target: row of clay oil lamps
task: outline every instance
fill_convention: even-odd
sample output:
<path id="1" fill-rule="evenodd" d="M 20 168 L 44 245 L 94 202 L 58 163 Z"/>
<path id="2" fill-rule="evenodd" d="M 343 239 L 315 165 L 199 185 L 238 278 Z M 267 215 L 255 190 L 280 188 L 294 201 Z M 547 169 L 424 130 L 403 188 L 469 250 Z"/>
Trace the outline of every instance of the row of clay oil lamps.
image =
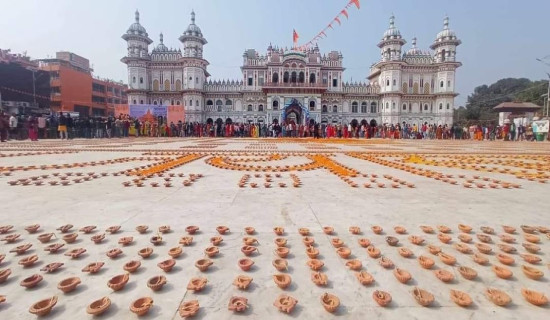
<path id="1" fill-rule="evenodd" d="M 239 180 L 238 185 L 240 188 L 244 188 L 249 181 L 251 177 L 249 174 L 246 174 Z M 267 188 L 271 188 L 274 177 L 270 174 L 265 174 L 265 180 L 264 187 Z M 297 188 L 298 187 L 300 187 L 301 183 L 300 179 L 295 175 L 291 174 L 291 178 L 293 181 L 293 186 Z M 279 182 L 277 185 L 281 188 L 285 188 L 287 185 L 283 182 Z M 258 183 L 249 183 L 250 187 L 252 188 L 256 188 L 259 186 Z M 276 178 L 280 178 L 283 176 L 279 173 L 277 173 L 273 175 Z M 262 176 L 259 174 L 254 174 L 255 178 L 259 178 Z"/>
<path id="2" fill-rule="evenodd" d="M 222 169 L 231 170 L 245 171 L 268 172 L 276 172 L 299 171 L 307 171 L 316 169 L 321 165 L 315 162 L 298 165 L 272 166 L 265 166 L 256 165 L 258 166 L 246 165 L 238 163 L 235 164 L 227 163 L 224 158 L 218 157 L 212 157 L 205 160 L 206 163 L 214 167 Z"/>
<path id="3" fill-rule="evenodd" d="M 46 180 L 48 179 L 49 175 L 45 174 L 40 176 L 32 176 L 28 178 L 24 178 L 7 182 L 12 186 L 18 185 L 25 186 L 31 185 L 40 186 L 45 185 Z M 107 176 L 109 174 L 103 171 L 101 174 L 97 174 L 94 172 L 90 172 L 86 175 L 80 172 L 75 175 L 75 177 L 72 182 L 76 184 Z M 69 172 L 62 176 L 57 173 L 52 174 L 53 176 L 58 178 L 60 180 L 52 180 L 48 181 L 48 186 L 58 186 L 56 185 L 66 186 L 71 184 L 69 177 L 71 177 L 73 173 Z"/>
<path id="4" fill-rule="evenodd" d="M 123 163 L 131 161 L 142 161 L 146 160 L 149 161 L 153 160 L 157 160 L 160 158 L 144 157 L 136 157 L 130 158 L 130 157 L 121 158 L 112 160 L 95 161 L 78 163 L 58 165 L 42 165 L 38 166 L 34 165 L 28 166 L 16 166 L 3 167 L 1 171 L 6 171 L 10 172 L 17 171 L 25 171 L 39 169 L 43 170 L 62 169 L 74 168 L 91 166 L 104 165 Z"/>
<path id="5" fill-rule="evenodd" d="M 290 252 L 290 249 L 286 247 L 287 239 L 282 237 L 285 232 L 283 227 L 275 227 L 273 230 L 277 237 L 273 240 L 276 246 L 274 253 L 276 256 L 272 263 L 273 267 L 279 272 L 272 276 L 274 283 L 280 288 L 284 290 L 291 285 L 292 279 L 290 275 L 284 272 L 288 272 L 288 262 L 287 258 Z M 277 297 L 277 298 L 273 305 L 281 312 L 289 314 L 293 311 L 299 301 L 290 295 L 282 294 Z"/>
<path id="6" fill-rule="evenodd" d="M 459 183 L 455 180 L 454 180 L 452 175 L 446 175 L 442 173 L 430 170 L 427 170 L 420 168 L 417 169 L 410 165 L 398 164 L 390 161 L 378 159 L 377 158 L 365 155 L 366 156 L 358 156 L 362 159 L 367 160 L 372 162 L 408 172 L 413 174 L 435 179 L 452 185 L 456 185 Z M 513 188 L 518 188 L 522 187 L 518 184 L 505 182 L 497 179 L 493 179 L 493 183 L 489 183 L 488 186 L 493 189 L 499 188 L 499 186 L 506 189 Z M 466 181 L 463 185 L 466 188 L 470 188 L 473 186 L 473 182 Z M 476 183 L 475 186 L 480 189 L 485 188 L 487 185 L 483 183 Z M 459 178 L 465 179 L 465 175 L 459 175 Z M 481 178 L 486 181 L 490 181 L 490 178 Z M 356 153 L 349 155 L 357 157 Z M 474 179 L 479 179 L 481 177 L 475 178 L 477 176 L 474 176 Z"/>
<path id="7" fill-rule="evenodd" d="M 72 151 L 68 150 L 66 151 L 49 151 L 29 152 L 18 153 L 4 154 L 0 154 L 0 157 L 11 157 L 30 156 L 40 155 L 61 154 L 71 154 L 80 152 L 78 151 Z M 3 170 L 3 167 L 0 167 L 0 171 Z"/>
<path id="8" fill-rule="evenodd" d="M 134 179 L 131 181 L 126 181 L 122 183 L 123 186 L 128 187 L 132 186 L 132 182 L 136 187 L 144 187 L 145 185 L 144 181 L 152 177 L 152 175 L 145 177 L 141 177 Z M 204 177 L 203 174 L 196 174 L 190 173 L 188 179 L 183 180 L 182 185 L 186 187 L 191 186 L 195 182 Z M 164 181 L 163 185 L 166 187 L 172 187 L 174 186 L 172 178 L 173 176 L 168 177 L 164 177 Z M 159 187 L 160 183 L 154 181 L 150 183 L 151 187 Z M 184 174 L 181 173 L 177 176 L 183 177 Z M 164 176 L 161 173 L 160 176 Z"/>

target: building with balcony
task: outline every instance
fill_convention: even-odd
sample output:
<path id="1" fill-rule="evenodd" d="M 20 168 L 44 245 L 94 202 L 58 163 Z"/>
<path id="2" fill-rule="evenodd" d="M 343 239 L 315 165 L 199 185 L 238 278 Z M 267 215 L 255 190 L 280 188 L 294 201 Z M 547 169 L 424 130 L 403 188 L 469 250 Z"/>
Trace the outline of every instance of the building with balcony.
<path id="1" fill-rule="evenodd" d="M 51 108 L 52 112 L 78 112 L 82 116 L 103 116 L 114 113 L 114 104 L 123 104 L 127 103 L 126 92 L 127 86 L 122 83 L 116 82 L 109 80 L 97 78 L 93 76 L 93 70 L 90 66 L 89 60 L 85 58 L 70 52 L 56 52 L 56 59 L 42 59 L 38 61 L 40 69 L 50 73 L 50 84 Z"/>
<path id="2" fill-rule="evenodd" d="M 184 105 L 187 122 L 275 122 L 292 121 L 303 124 L 313 121 L 317 122 L 351 124 L 376 122 L 390 124 L 406 122 L 413 123 L 452 124 L 455 93 L 455 71 L 461 64 L 456 61 L 456 48 L 461 42 L 449 28 L 449 20 L 445 17 L 443 29 L 437 36 L 431 47 L 432 51 L 420 50 L 413 38 L 411 48 L 403 53 L 404 40 L 396 26 L 394 17 L 390 17 L 390 24 L 378 46 L 381 51 L 380 60 L 373 65 L 365 83 L 349 83 L 343 81 L 344 72 L 343 55 L 335 50 L 323 55 L 317 46 L 305 50 L 283 49 L 270 45 L 264 55 L 253 49 L 247 50 L 243 53 L 242 78 L 235 80 L 212 81 L 207 70 L 209 63 L 203 56 L 203 49 L 207 42 L 196 22 L 195 13 L 191 12 L 191 23 L 179 38 L 181 49 L 167 48 L 161 33 L 158 45 L 150 50 L 149 46 L 153 43 L 146 30 L 141 24 L 139 12 L 135 12 L 135 21 L 121 37 L 127 42 L 127 55 L 120 60 L 128 66 L 128 100 L 130 104 Z"/>
<path id="3" fill-rule="evenodd" d="M 0 49 L 0 109 L 7 112 L 18 114 L 40 113 L 47 112 L 50 106 L 50 73 L 39 70 L 38 64 L 34 62 L 25 54 L 14 54 L 7 50 Z"/>

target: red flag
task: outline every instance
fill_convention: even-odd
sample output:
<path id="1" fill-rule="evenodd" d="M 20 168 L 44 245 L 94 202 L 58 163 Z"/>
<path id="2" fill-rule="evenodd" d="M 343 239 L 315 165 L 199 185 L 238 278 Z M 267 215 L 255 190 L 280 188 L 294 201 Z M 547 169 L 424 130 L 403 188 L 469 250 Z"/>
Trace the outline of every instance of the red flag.
<path id="1" fill-rule="evenodd" d="M 340 26 L 341 24 L 341 22 L 339 18 L 337 17 L 333 19 L 339 23 Z"/>
<path id="2" fill-rule="evenodd" d="M 296 44 L 299 38 L 299 36 L 295 29 L 293 31 L 293 43 Z"/>
<path id="3" fill-rule="evenodd" d="M 347 9 L 343 9 L 341 12 L 341 14 L 342 14 L 347 18 L 348 18 L 348 14 L 346 10 Z"/>
<path id="4" fill-rule="evenodd" d="M 334 29 L 332 25 L 332 23 L 331 23 L 327 26 L 330 27 L 332 29 Z"/>
<path id="5" fill-rule="evenodd" d="M 326 37 L 327 36 L 325 32 L 323 31 L 321 31 L 321 35 L 322 34 Z"/>
<path id="6" fill-rule="evenodd" d="M 360 9 L 360 0 L 350 0 L 349 4 L 353 4 L 352 3 L 356 5 L 357 9 Z"/>

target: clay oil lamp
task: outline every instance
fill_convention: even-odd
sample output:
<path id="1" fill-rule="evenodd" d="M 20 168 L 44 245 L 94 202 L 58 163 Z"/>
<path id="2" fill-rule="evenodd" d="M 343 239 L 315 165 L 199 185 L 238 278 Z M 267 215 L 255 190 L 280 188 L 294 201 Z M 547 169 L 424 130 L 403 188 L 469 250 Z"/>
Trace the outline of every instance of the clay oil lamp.
<path id="1" fill-rule="evenodd" d="M 304 236 L 304 237 L 309 235 L 310 231 L 308 228 L 299 228 L 299 230 L 298 230 L 300 234 L 300 235 Z"/>
<path id="2" fill-rule="evenodd" d="M 64 254 L 65 256 L 69 256 L 73 259 L 77 259 L 78 258 L 87 251 L 83 248 L 76 248 L 69 251 Z"/>
<path id="3" fill-rule="evenodd" d="M 259 243 L 257 239 L 253 237 L 243 237 L 243 243 L 247 245 L 254 245 Z M 214 242 L 213 243 L 214 245 Z"/>
<path id="4" fill-rule="evenodd" d="M 313 245 L 315 242 L 314 238 L 312 237 L 306 236 L 302 238 L 302 243 L 303 241 L 304 245 L 309 246 Z"/>
<path id="5" fill-rule="evenodd" d="M 524 265 L 523 264 L 521 268 L 523 272 L 528 278 L 535 280 L 538 280 L 544 276 L 544 273 L 538 269 L 536 268 Z"/>
<path id="6" fill-rule="evenodd" d="M 116 226 L 111 226 L 106 229 L 106 232 L 113 234 L 117 233 L 121 228 L 121 226 L 119 225 L 114 225 Z"/>
<path id="7" fill-rule="evenodd" d="M 505 232 L 510 234 L 514 234 L 516 230 L 516 228 L 511 226 L 503 225 L 502 227 L 504 231 Z"/>
<path id="8" fill-rule="evenodd" d="M 191 278 L 187 286 L 187 289 L 195 292 L 199 292 L 203 290 L 208 282 L 206 278 L 202 278 L 198 277 L 198 278 Z"/>
<path id="9" fill-rule="evenodd" d="M 105 254 L 110 258 L 113 259 L 115 259 L 124 252 L 119 248 L 115 248 L 110 250 Z"/>
<path id="10" fill-rule="evenodd" d="M 241 252 L 247 256 L 249 256 L 253 254 L 254 252 L 258 252 L 258 249 L 256 247 L 247 245 L 245 245 L 241 247 Z"/>
<path id="11" fill-rule="evenodd" d="M 511 301 L 511 300 L 510 296 L 503 291 L 491 288 L 487 288 L 489 289 L 486 289 L 485 293 L 488 299 L 498 306 L 503 306 L 501 307 L 508 305 Z"/>
<path id="12" fill-rule="evenodd" d="M 274 241 L 278 248 L 279 247 L 284 247 L 286 246 L 287 240 L 284 238 L 276 238 Z"/>
<path id="13" fill-rule="evenodd" d="M 423 289 L 421 289 L 417 287 L 415 287 L 412 293 L 415 300 L 422 306 L 427 307 L 432 304 L 434 300 L 434 295 L 429 292 Z"/>
<path id="14" fill-rule="evenodd" d="M 467 245 L 463 243 L 456 243 L 454 246 L 456 250 L 464 254 L 468 254 L 472 252 L 471 248 Z"/>
<path id="15" fill-rule="evenodd" d="M 350 227 L 349 228 L 349 232 L 352 234 L 356 235 L 361 234 L 361 230 L 360 227 L 356 226 L 352 226 Z"/>
<path id="16" fill-rule="evenodd" d="M 87 234 L 92 232 L 98 227 L 94 226 L 87 226 L 80 228 L 79 231 L 84 233 Z"/>
<path id="17" fill-rule="evenodd" d="M 474 254 L 473 258 L 474 262 L 479 263 L 477 264 L 483 265 L 487 264 L 489 261 L 486 257 L 480 254 Z"/>
<path id="18" fill-rule="evenodd" d="M 197 314 L 200 308 L 199 303 L 197 300 L 190 300 L 192 301 L 187 301 L 182 303 L 179 308 L 179 313 L 182 318 L 185 318 L 192 317 Z"/>
<path id="19" fill-rule="evenodd" d="M 529 242 L 534 243 L 539 243 L 541 238 L 535 235 L 529 234 L 524 234 L 524 239 Z"/>
<path id="20" fill-rule="evenodd" d="M 288 264 L 287 260 L 283 259 L 274 259 L 272 263 L 273 266 L 279 271 L 286 271 L 288 268 Z"/>
<path id="21" fill-rule="evenodd" d="M 373 233 L 378 234 L 382 234 L 383 230 L 382 227 L 378 226 L 372 226 L 371 229 L 373 232 Z"/>
<path id="22" fill-rule="evenodd" d="M 458 227 L 460 231 L 466 233 L 470 233 L 472 231 L 472 227 L 464 224 L 459 224 Z"/>
<path id="23" fill-rule="evenodd" d="M 541 258 L 538 257 L 534 255 L 530 254 L 520 254 L 521 257 L 527 262 L 532 264 L 536 264 L 540 262 L 541 262 Z"/>
<path id="24" fill-rule="evenodd" d="M 336 249 L 337 254 L 341 257 L 341 258 L 346 259 L 351 255 L 351 249 L 350 249 L 347 247 L 340 247 Z"/>
<path id="25" fill-rule="evenodd" d="M 516 241 L 517 240 L 513 237 L 507 234 L 502 234 L 498 237 L 502 240 L 501 241 L 508 243 L 515 243 Z"/>
<path id="26" fill-rule="evenodd" d="M 483 234 L 478 234 L 476 235 L 479 240 L 484 243 L 490 243 L 492 242 L 492 238 L 490 236 Z"/>
<path id="27" fill-rule="evenodd" d="M 136 300 L 130 305 L 130 311 L 134 313 L 139 316 L 142 316 L 148 313 L 150 309 L 153 305 L 153 299 L 149 297 L 144 297 Z"/>
<path id="28" fill-rule="evenodd" d="M 13 234 L 5 236 L 1 239 L 0 239 L 1 241 L 5 241 L 7 243 L 12 243 L 16 241 L 17 241 L 20 236 L 20 234 Z"/>
<path id="29" fill-rule="evenodd" d="M 439 240 L 443 243 L 448 243 L 452 240 L 451 236 L 448 235 L 443 233 L 439 233 L 437 237 L 438 237 Z"/>
<path id="30" fill-rule="evenodd" d="M 512 271 L 504 267 L 498 266 L 496 265 L 492 267 L 493 272 L 500 278 L 504 279 L 508 279 L 512 277 L 513 275 Z"/>
<path id="31" fill-rule="evenodd" d="M 454 280 L 454 275 L 450 272 L 446 270 L 442 269 L 439 269 L 434 271 L 435 276 L 440 280 L 446 283 L 451 282 Z"/>
<path id="32" fill-rule="evenodd" d="M 471 305 L 472 301 L 471 297 L 466 293 L 458 290 L 454 290 L 452 289 L 451 288 L 450 293 L 451 300 L 461 307 L 467 307 Z"/>
<path id="33" fill-rule="evenodd" d="M 229 302 L 228 305 L 228 310 L 236 312 L 241 312 L 245 311 L 248 307 L 247 302 L 248 302 L 247 298 L 234 296 L 232 297 L 231 297 Z"/>
<path id="34" fill-rule="evenodd" d="M 409 241 L 413 244 L 418 245 L 422 245 L 424 241 L 424 239 L 422 237 L 414 235 L 410 235 L 412 236 L 409 236 Z"/>
<path id="35" fill-rule="evenodd" d="M 378 261 L 380 266 L 381 266 L 386 269 L 390 269 L 394 267 L 393 261 L 390 259 L 384 256 L 383 255 L 379 261 Z"/>
<path id="36" fill-rule="evenodd" d="M 45 316 L 50 313 L 50 312 L 57 302 L 57 296 L 53 296 L 53 297 L 39 301 L 35 303 L 29 308 L 29 312 L 38 316 Z"/>
<path id="37" fill-rule="evenodd" d="M 286 274 L 276 274 L 272 276 L 275 283 L 279 288 L 284 289 L 288 287 L 291 283 L 292 279 L 291 279 L 290 275 Z"/>
<path id="38" fill-rule="evenodd" d="M 472 237 L 470 235 L 462 233 L 458 237 L 459 240 L 465 243 L 470 243 L 472 241 Z"/>
<path id="39" fill-rule="evenodd" d="M 96 244 L 100 244 L 105 238 L 105 234 L 104 233 L 102 234 L 98 234 L 91 237 L 91 240 Z"/>
<path id="40" fill-rule="evenodd" d="M 308 246 L 306 249 L 306 253 L 310 259 L 316 259 L 319 254 L 319 250 L 312 246 Z M 343 248 L 345 247 L 340 247 L 342 248 L 338 248 L 337 250 Z M 350 253 L 351 255 L 351 250 Z"/>
<path id="41" fill-rule="evenodd" d="M 500 263 L 504 264 L 505 265 L 512 265 L 515 263 L 515 259 L 510 256 L 505 254 L 500 253 L 496 256 Z"/>
<path id="42" fill-rule="evenodd" d="M 189 246 L 191 245 L 193 241 L 193 237 L 189 236 L 185 236 L 183 237 L 179 240 L 179 244 L 181 244 L 185 246 Z"/>
<path id="43" fill-rule="evenodd" d="M 386 239 L 386 243 L 391 246 L 397 246 L 397 245 L 399 241 L 400 240 L 395 237 L 391 236 L 387 236 Z"/>
<path id="44" fill-rule="evenodd" d="M 409 249 L 403 247 L 398 249 L 398 252 L 402 257 L 407 258 L 411 257 L 415 254 Z"/>
<path id="45" fill-rule="evenodd" d="M 61 232 L 62 233 L 67 233 L 71 228 L 72 230 L 73 226 L 72 224 L 67 224 L 65 225 L 64 225 L 56 229 L 57 230 Z"/>
<path id="46" fill-rule="evenodd" d="M 153 249 L 149 247 L 147 247 L 139 250 L 138 253 L 141 257 L 145 259 L 149 257 L 153 253 Z"/>
<path id="47" fill-rule="evenodd" d="M 425 225 L 421 225 L 420 227 L 422 231 L 428 234 L 430 234 L 434 233 L 434 229 L 430 226 Z"/>
<path id="48" fill-rule="evenodd" d="M 492 249 L 489 245 L 481 243 L 476 243 L 475 246 L 478 250 L 480 252 L 486 254 L 490 254 L 492 251 Z"/>
<path id="49" fill-rule="evenodd" d="M 311 270 L 316 271 L 317 271 L 323 268 L 324 264 L 321 260 L 315 259 L 310 259 L 306 264 Z M 286 263 L 286 260 L 285 261 Z"/>
<path id="50" fill-rule="evenodd" d="M 280 311 L 285 313 L 290 314 L 295 307 L 298 302 L 295 298 L 292 297 L 285 294 L 280 294 L 277 298 L 273 305 Z"/>
<path id="51" fill-rule="evenodd" d="M 136 227 L 136 231 L 137 231 L 141 234 L 143 234 L 147 232 L 148 228 L 148 226 L 144 225 L 140 225 Z"/>
<path id="52" fill-rule="evenodd" d="M 208 257 L 215 257 L 219 252 L 219 251 L 218 247 L 214 246 L 210 246 L 205 249 L 204 252 Z"/>
<path id="53" fill-rule="evenodd" d="M 126 274 L 118 275 L 110 279 L 107 284 L 109 288 L 110 288 L 114 291 L 118 291 L 124 288 L 129 279 L 129 273 L 124 273 Z"/>
<path id="54" fill-rule="evenodd" d="M 522 245 L 528 252 L 532 253 L 536 253 L 542 249 L 538 246 L 534 244 L 528 243 L 523 243 Z"/>
<path id="55" fill-rule="evenodd" d="M 200 259 L 195 262 L 195 267 L 197 267 L 200 271 L 204 272 L 208 270 L 208 269 L 213 263 L 210 259 L 206 259 Z"/>
<path id="56" fill-rule="evenodd" d="M 61 238 L 67 243 L 71 243 L 75 242 L 75 241 L 78 236 L 78 234 L 76 233 L 73 233 L 65 235 Z"/>
<path id="57" fill-rule="evenodd" d="M 87 272 L 91 274 L 97 273 L 104 265 L 104 262 L 92 262 L 82 269 L 82 272 Z"/>
<path id="58" fill-rule="evenodd" d="M 326 286 L 328 283 L 328 278 L 326 274 L 321 272 L 319 272 L 315 271 L 311 273 L 311 278 L 312 282 L 318 286 Z"/>
<path id="59" fill-rule="evenodd" d="M 141 265 L 141 262 L 136 260 L 132 260 L 124 264 L 123 269 L 128 272 L 131 273 L 135 272 Z"/>
<path id="60" fill-rule="evenodd" d="M 392 296 L 388 293 L 384 291 L 377 290 L 373 292 L 373 299 L 376 303 L 382 307 L 384 307 L 390 304 L 392 300 Z"/>
<path id="61" fill-rule="evenodd" d="M 221 235 L 223 235 L 229 231 L 229 228 L 225 226 L 218 226 L 217 228 L 216 226 L 216 231 Z"/>
<path id="62" fill-rule="evenodd" d="M 276 235 L 280 236 L 284 234 L 284 228 L 282 227 L 275 227 L 273 230 Z"/>
<path id="63" fill-rule="evenodd" d="M 18 261 L 18 264 L 21 265 L 26 268 L 29 267 L 31 267 L 39 259 L 37 255 L 33 255 L 22 259 Z"/>
<path id="64" fill-rule="evenodd" d="M 543 293 L 528 289 L 522 288 L 521 292 L 526 301 L 536 306 L 543 306 L 547 304 L 548 304 L 548 299 Z"/>
<path id="65" fill-rule="evenodd" d="M 7 279 L 11 274 L 11 269 L 2 269 L 4 270 L 0 270 L 0 284 L 6 281 Z"/>
<path id="66" fill-rule="evenodd" d="M 379 257 L 381 253 L 380 250 L 372 245 L 369 245 L 366 250 L 368 255 L 372 258 L 377 258 Z"/>
<path id="67" fill-rule="evenodd" d="M 476 278 L 477 277 L 477 273 L 474 269 L 464 266 L 460 266 L 458 269 L 459 273 L 466 279 L 468 280 L 472 280 Z"/>
<path id="68" fill-rule="evenodd" d="M 362 264 L 360 260 L 354 259 L 355 260 L 350 260 L 346 262 L 346 268 L 347 266 L 350 270 L 354 270 L 357 271 L 361 270 L 362 266 Z"/>
<path id="69" fill-rule="evenodd" d="M 238 275 L 233 282 L 233 286 L 234 284 L 238 289 L 242 290 L 246 290 L 253 280 L 253 278 L 243 275 Z"/>
<path id="70" fill-rule="evenodd" d="M 178 257 L 182 254 L 183 251 L 181 247 L 177 246 L 179 247 L 174 247 L 172 248 L 168 251 L 168 255 L 174 259 Z"/>
<path id="71" fill-rule="evenodd" d="M 524 232 L 529 234 L 533 234 L 537 231 L 535 227 L 530 226 L 526 225 L 521 225 L 520 227 L 523 231 Z"/>
<path id="72" fill-rule="evenodd" d="M 20 285 L 28 289 L 34 288 L 36 286 L 43 280 L 43 277 L 41 275 L 35 274 L 31 276 L 24 279 L 20 282 Z"/>
<path id="73" fill-rule="evenodd" d="M 435 263 L 431 258 L 421 255 L 418 259 L 419 264 L 425 269 L 431 269 Z"/>
<path id="74" fill-rule="evenodd" d="M 95 316 L 99 316 L 105 312 L 111 305 L 111 301 L 108 297 L 104 297 L 100 299 L 93 302 L 89 305 L 87 307 L 86 312 L 91 315 Z"/>
<path id="75" fill-rule="evenodd" d="M 187 228 L 185 229 L 188 234 L 192 235 L 196 233 L 199 229 L 199 227 L 197 226 L 187 226 L 189 227 L 185 227 Z"/>
<path id="76" fill-rule="evenodd" d="M 166 283 L 167 282 L 166 277 L 161 275 L 162 276 L 155 276 L 151 278 L 147 281 L 147 285 L 150 289 L 154 291 L 158 291 L 162 289 L 162 288 Z"/>
<path id="77" fill-rule="evenodd" d="M 247 234 L 249 235 L 253 235 L 255 232 L 255 228 L 251 227 L 245 227 L 244 229 Z"/>
<path id="78" fill-rule="evenodd" d="M 119 239 L 118 244 L 125 246 L 126 246 L 132 243 L 133 241 L 133 237 L 129 236 L 127 237 L 123 237 Z"/>
<path id="79" fill-rule="evenodd" d="M 131 186 L 131 182 L 127 181 L 126 181 L 122 183 L 124 187 L 130 187 Z"/>
<path id="80" fill-rule="evenodd" d="M 150 241 L 153 245 L 157 246 L 161 244 L 162 244 L 163 240 L 163 239 L 160 235 L 156 235 L 156 236 L 151 237 Z"/>
<path id="81" fill-rule="evenodd" d="M 26 227 L 25 228 L 26 231 L 30 234 L 36 233 L 40 227 L 40 225 L 38 224 L 33 224 L 35 225 L 30 225 Z"/>
<path id="82" fill-rule="evenodd" d="M 344 246 L 344 242 L 339 238 L 331 238 L 331 243 L 335 248 L 339 248 L 343 246 Z"/>
<path id="83" fill-rule="evenodd" d="M 163 270 L 165 272 L 170 272 L 175 265 L 176 264 L 176 260 L 172 259 L 168 259 L 157 264 L 157 266 Z"/>
<path id="84" fill-rule="evenodd" d="M 71 292 L 76 289 L 76 288 L 81 282 L 80 278 L 76 277 L 71 277 L 63 280 L 58 283 L 57 288 L 62 291 L 62 292 L 67 293 Z"/>
<path id="85" fill-rule="evenodd" d="M 57 269 L 61 268 L 64 264 L 59 262 L 55 262 L 53 263 L 48 264 L 41 269 L 39 270 L 47 273 L 52 273 L 56 271 Z"/>
<path id="86" fill-rule="evenodd" d="M 321 303 L 326 311 L 332 313 L 334 313 L 338 308 L 340 304 L 340 299 L 336 296 L 328 293 L 324 293 L 321 297 Z"/>

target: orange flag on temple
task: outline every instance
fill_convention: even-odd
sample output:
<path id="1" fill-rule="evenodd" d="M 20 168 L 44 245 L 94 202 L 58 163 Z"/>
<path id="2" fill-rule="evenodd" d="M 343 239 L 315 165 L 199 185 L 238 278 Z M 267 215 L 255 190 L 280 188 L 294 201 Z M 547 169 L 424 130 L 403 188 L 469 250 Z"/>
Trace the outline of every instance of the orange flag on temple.
<path id="1" fill-rule="evenodd" d="M 299 38 L 299 36 L 295 29 L 293 31 L 293 43 L 296 44 Z"/>

